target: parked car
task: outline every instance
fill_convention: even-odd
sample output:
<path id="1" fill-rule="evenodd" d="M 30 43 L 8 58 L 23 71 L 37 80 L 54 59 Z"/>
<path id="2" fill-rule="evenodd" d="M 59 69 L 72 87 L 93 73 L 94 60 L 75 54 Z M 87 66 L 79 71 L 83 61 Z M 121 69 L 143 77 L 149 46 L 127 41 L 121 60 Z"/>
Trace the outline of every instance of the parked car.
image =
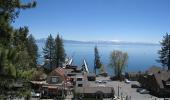
<path id="1" fill-rule="evenodd" d="M 104 80 L 101 82 L 105 84 L 108 82 Z"/>
<path id="2" fill-rule="evenodd" d="M 125 83 L 129 84 L 131 82 L 127 79 L 125 79 Z"/>
<path id="3" fill-rule="evenodd" d="M 138 88 L 137 87 L 136 92 L 139 92 L 144 89 L 142 88 Z"/>
<path id="4" fill-rule="evenodd" d="M 149 94 L 150 92 L 148 90 L 144 89 L 140 91 L 140 94 Z"/>
<path id="5" fill-rule="evenodd" d="M 95 83 L 99 83 L 99 84 L 103 82 L 101 80 L 97 80 L 96 82 L 95 80 Z"/>
<path id="6" fill-rule="evenodd" d="M 136 84 L 131 84 L 131 88 L 140 88 L 140 86 Z"/>
<path id="7" fill-rule="evenodd" d="M 105 84 L 108 82 L 103 80 L 99 80 L 94 83 Z"/>
<path id="8" fill-rule="evenodd" d="M 41 93 L 38 91 L 33 92 L 35 91 L 31 92 L 31 96 L 34 97 L 41 97 Z"/>

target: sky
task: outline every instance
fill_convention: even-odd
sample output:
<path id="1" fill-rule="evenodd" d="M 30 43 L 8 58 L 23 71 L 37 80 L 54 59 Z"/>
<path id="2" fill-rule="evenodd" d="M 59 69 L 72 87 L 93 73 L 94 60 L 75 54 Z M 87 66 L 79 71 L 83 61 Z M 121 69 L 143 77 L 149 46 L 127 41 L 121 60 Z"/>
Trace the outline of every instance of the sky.
<path id="1" fill-rule="evenodd" d="M 31 34 L 37 39 L 43 38 L 47 38 L 50 33 L 55 37 L 59 33 L 63 39 L 71 40 L 90 41 L 105 40 L 103 41 L 112 40 L 118 41 L 139 42 L 158 43 L 166 32 L 170 32 L 170 0 L 37 0 L 37 6 L 36 8 L 24 10 L 20 12 L 20 16 L 13 24 L 16 28 L 24 26 L 28 26 Z M 23 0 L 26 1 L 33 1 L 31 0 Z"/>

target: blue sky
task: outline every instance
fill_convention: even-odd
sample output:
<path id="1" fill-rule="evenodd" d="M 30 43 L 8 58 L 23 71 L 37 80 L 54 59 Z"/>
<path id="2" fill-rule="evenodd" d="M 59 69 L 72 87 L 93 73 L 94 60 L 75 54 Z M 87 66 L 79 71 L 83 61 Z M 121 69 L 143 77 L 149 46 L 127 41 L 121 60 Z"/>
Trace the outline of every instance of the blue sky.
<path id="1" fill-rule="evenodd" d="M 15 21 L 14 26 L 18 28 L 18 27 L 23 26 L 28 26 L 31 34 L 33 34 L 37 39 L 42 38 L 46 38 L 50 33 L 55 37 L 59 31 L 60 35 L 65 39 L 74 40 L 84 40 L 82 41 L 91 40 L 89 41 L 96 40 L 116 40 L 134 42 L 148 42 L 157 43 L 161 40 L 164 33 L 169 32 L 170 34 L 170 0 L 37 0 L 37 8 L 21 11 L 19 18 Z M 26 0 L 24 1 L 30 1 Z"/>

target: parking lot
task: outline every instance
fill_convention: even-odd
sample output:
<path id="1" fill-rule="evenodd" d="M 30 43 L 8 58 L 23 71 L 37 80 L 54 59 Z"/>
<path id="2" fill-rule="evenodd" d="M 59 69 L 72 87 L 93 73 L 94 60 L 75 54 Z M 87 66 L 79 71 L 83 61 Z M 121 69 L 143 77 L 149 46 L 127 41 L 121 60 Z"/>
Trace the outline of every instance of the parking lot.
<path id="1" fill-rule="evenodd" d="M 118 81 L 110 81 L 109 78 L 99 77 L 98 76 L 97 80 L 103 80 L 107 81 L 106 86 L 110 86 L 114 87 L 115 93 L 115 95 L 121 97 L 125 98 L 127 95 L 130 99 L 131 97 L 131 100 L 165 100 L 162 98 L 158 98 L 149 94 L 141 94 L 138 92 L 136 92 L 136 88 L 131 88 L 131 84 L 140 84 L 136 81 L 132 81 L 128 84 L 123 81 L 122 82 Z M 107 100 L 111 100 L 109 99 L 104 99 Z M 119 91 L 118 90 L 119 87 Z M 118 93 L 119 92 L 119 96 Z"/>

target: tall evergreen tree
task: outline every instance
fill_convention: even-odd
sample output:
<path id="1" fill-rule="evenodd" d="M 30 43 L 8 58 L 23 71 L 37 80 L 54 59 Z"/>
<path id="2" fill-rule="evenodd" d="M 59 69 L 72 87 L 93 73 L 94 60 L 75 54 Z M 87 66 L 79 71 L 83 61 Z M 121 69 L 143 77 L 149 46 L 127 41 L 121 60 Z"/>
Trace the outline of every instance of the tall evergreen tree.
<path id="1" fill-rule="evenodd" d="M 20 51 L 18 49 L 22 49 L 18 47 L 19 43 L 17 43 L 17 48 L 16 48 L 14 41 L 16 31 L 18 35 L 19 35 L 21 31 L 26 30 L 25 28 L 16 29 L 12 28 L 14 27 L 10 24 L 15 21 L 15 20 L 19 15 L 19 13 L 21 9 L 25 9 L 35 7 L 36 3 L 34 2 L 23 3 L 21 0 L 0 0 L 0 47 L 1 51 L 3 48 L 3 51 L 7 51 L 12 52 L 15 50 L 17 52 L 14 52 L 16 56 L 20 54 L 19 53 Z M 2 52 L 1 52 L 6 58 L 3 59 L 5 60 L 0 61 L 0 63 L 6 63 L 1 61 L 8 61 L 13 59 L 9 59 L 9 57 L 7 57 L 8 53 Z M 21 40 L 24 38 L 20 38 L 17 40 L 20 40 L 20 43 L 24 44 L 24 41 Z M 19 67 L 16 64 L 17 63 L 16 61 L 15 65 L 16 66 Z M 22 47 L 24 46 L 19 46 Z M 10 63 L 13 64 L 15 63 Z M 14 65 L 10 65 L 13 66 L 14 66 Z M 4 67 L 3 65 L 2 67 Z"/>
<path id="2" fill-rule="evenodd" d="M 19 62 L 17 63 L 16 64 L 18 70 L 30 70 L 32 67 L 32 59 L 30 55 L 29 54 L 28 49 L 27 45 L 28 47 L 28 34 L 29 32 L 27 27 L 23 27 L 23 28 L 16 29 L 13 35 L 12 44 L 14 48 L 16 48 L 18 56 L 19 56 L 18 58 Z"/>
<path id="3" fill-rule="evenodd" d="M 100 69 L 102 65 L 102 63 L 101 63 L 99 54 L 97 46 L 95 46 L 94 51 L 94 72 L 96 75 L 96 69 Z"/>
<path id="4" fill-rule="evenodd" d="M 65 56 L 66 56 L 65 52 L 62 38 L 58 35 L 60 34 L 57 34 L 57 36 L 55 40 L 55 59 L 56 67 L 62 66 L 61 65 L 65 60 Z"/>
<path id="5" fill-rule="evenodd" d="M 26 35 L 27 37 L 27 32 L 25 31 L 28 31 L 25 27 L 18 29 L 13 28 L 12 24 L 19 15 L 19 13 L 21 9 L 25 9 L 35 7 L 36 3 L 34 2 L 28 2 L 23 3 L 22 0 L 0 0 L 0 87 L 1 91 L 0 95 L 4 93 L 6 94 L 9 90 L 10 91 L 12 90 L 8 86 L 12 84 L 11 80 L 15 81 L 16 76 L 18 72 L 17 69 L 18 69 L 18 65 L 21 65 L 23 59 L 20 58 L 23 57 L 28 57 L 28 55 L 25 55 L 29 52 L 26 49 L 26 45 L 23 43 L 27 43 L 24 41 L 27 40 Z M 24 66 L 25 66 L 28 61 L 29 63 L 30 57 L 28 60 L 24 59 L 25 61 L 22 67 L 20 71 L 21 72 L 23 73 L 23 70 L 26 74 L 25 70 Z M 16 35 L 20 37 L 22 37 L 17 40 L 16 39 Z M 22 93 L 24 92 L 24 89 L 23 88 Z M 24 55 L 21 55 L 22 54 Z M 26 90 L 27 92 L 27 89 Z"/>
<path id="6" fill-rule="evenodd" d="M 161 50 L 158 51 L 158 53 L 160 56 L 159 55 L 159 60 L 156 60 L 161 63 L 164 68 L 168 68 L 169 71 L 170 69 L 170 36 L 167 32 L 165 36 L 163 36 L 163 39 L 160 43 L 162 47 L 161 46 Z"/>
<path id="7" fill-rule="evenodd" d="M 26 46 L 28 40 L 27 39 L 28 34 L 29 32 L 28 27 L 21 27 L 23 28 L 16 29 L 13 34 L 12 40 L 11 40 L 13 47 L 15 47 L 16 48 L 18 52 L 22 51 L 27 48 L 27 44 Z"/>
<path id="8" fill-rule="evenodd" d="M 12 25 L 11 27 L 11 22 L 14 22 L 15 20 L 19 15 L 19 13 L 21 9 L 25 9 L 29 8 L 34 7 L 36 6 L 36 2 L 32 2 L 26 3 L 21 2 L 21 0 L 0 0 L 0 46 L 4 45 L 7 46 L 9 45 L 10 41 L 13 31 L 14 31 Z"/>
<path id="9" fill-rule="evenodd" d="M 44 54 L 44 58 L 49 60 L 50 64 L 50 68 L 52 71 L 53 67 L 53 63 L 55 54 L 55 43 L 54 39 L 51 34 L 50 34 L 47 39 L 45 45 L 45 47 L 43 49 Z"/>
<path id="10" fill-rule="evenodd" d="M 28 37 L 27 47 L 28 53 L 31 59 L 31 66 L 35 68 L 37 64 L 38 51 L 38 47 L 36 43 L 36 41 L 32 34 L 31 33 Z"/>

